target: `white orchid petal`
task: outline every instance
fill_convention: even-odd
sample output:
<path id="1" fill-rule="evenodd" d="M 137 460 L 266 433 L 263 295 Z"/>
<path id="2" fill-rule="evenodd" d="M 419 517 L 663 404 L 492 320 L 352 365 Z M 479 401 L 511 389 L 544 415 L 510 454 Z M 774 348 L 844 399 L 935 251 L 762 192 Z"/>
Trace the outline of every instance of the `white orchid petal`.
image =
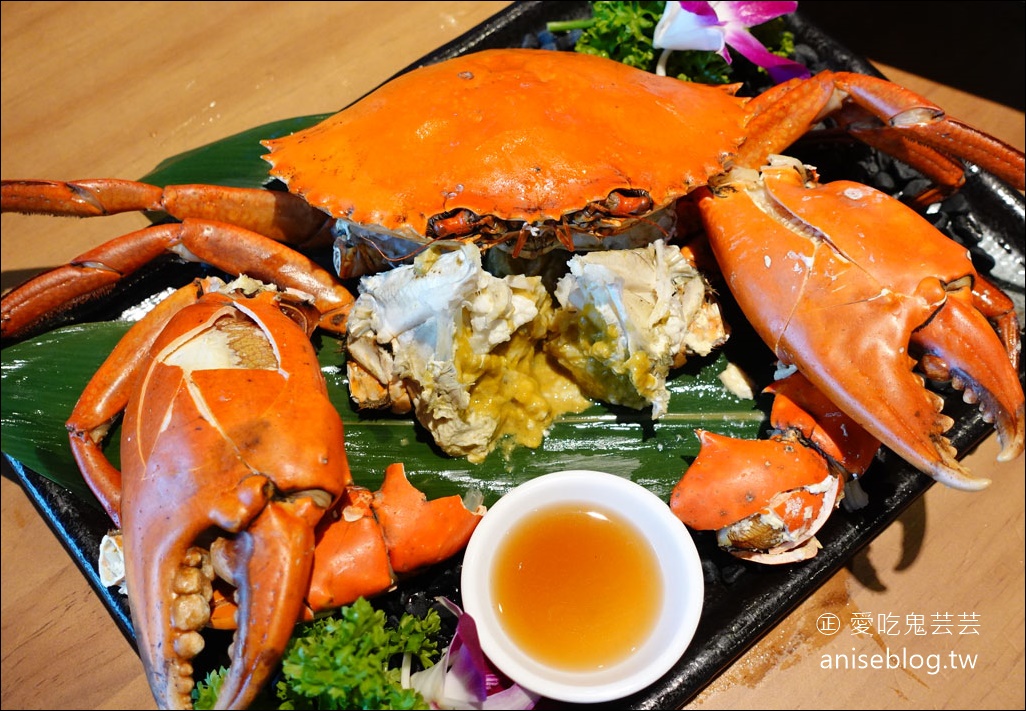
<path id="1" fill-rule="evenodd" d="M 653 44 L 655 48 L 678 50 L 721 51 L 724 45 L 724 38 L 722 29 L 715 20 L 684 10 L 680 3 L 668 2 L 665 10 L 654 32 Z"/>
<path id="2" fill-rule="evenodd" d="M 729 65 L 732 60 L 728 47 L 733 48 L 754 64 L 766 68 L 773 80 L 778 83 L 796 77 L 806 77 L 810 74 L 803 65 L 771 53 L 748 32 L 748 28 L 756 26 L 778 17 L 795 12 L 798 2 L 780 0 L 765 2 L 728 2 L 724 1 L 704 2 L 668 2 L 655 31 L 653 44 L 655 48 L 670 50 L 693 50 L 717 52 Z M 666 53 L 663 54 L 657 73 L 665 75 Z"/>

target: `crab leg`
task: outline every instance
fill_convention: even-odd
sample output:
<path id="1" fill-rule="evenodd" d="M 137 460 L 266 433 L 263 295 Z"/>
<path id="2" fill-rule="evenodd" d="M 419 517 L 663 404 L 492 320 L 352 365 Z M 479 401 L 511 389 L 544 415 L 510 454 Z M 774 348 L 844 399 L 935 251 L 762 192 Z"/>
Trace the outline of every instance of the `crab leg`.
<path id="1" fill-rule="evenodd" d="M 312 207 L 302 199 L 284 191 L 207 185 L 171 185 L 164 188 L 134 181 L 115 179 L 92 179 L 68 182 L 41 180 L 0 180 L 0 212 L 11 212 L 78 217 L 95 217 L 135 211 L 163 212 L 179 220 L 194 218 L 226 222 L 298 248 L 308 248 L 319 242 L 327 243 L 325 228 L 332 222 L 325 213 Z"/>
<path id="2" fill-rule="evenodd" d="M 484 507 L 479 502 L 469 505 L 456 495 L 428 501 L 423 493 L 410 484 L 402 464 L 396 463 L 387 468 L 383 484 L 375 494 L 372 506 L 382 529 L 388 547 L 391 566 L 398 573 L 408 573 L 449 558 L 464 548 L 484 512 Z"/>
<path id="3" fill-rule="evenodd" d="M 766 163 L 770 155 L 780 153 L 808 132 L 812 126 L 827 116 L 835 117 L 843 129 L 857 139 L 878 148 L 918 169 L 938 186 L 917 198 L 921 201 L 934 200 L 954 192 L 964 181 L 964 170 L 955 158 L 969 160 L 1020 190 L 1026 189 L 1026 163 L 1022 152 L 999 140 L 947 116 L 942 108 L 902 87 L 872 76 L 842 72 L 822 72 L 809 79 L 795 79 L 775 87 L 752 99 L 747 107 L 753 113 L 748 125 L 748 135 L 735 160 L 735 165 L 756 168 Z"/>
<path id="4" fill-rule="evenodd" d="M 328 330 L 344 334 L 346 319 L 353 300 L 352 295 L 327 272 L 310 259 L 258 233 L 223 222 L 188 219 L 182 222 L 157 225 L 124 235 L 80 255 L 69 263 L 39 275 L 4 296 L 0 332 L 3 338 L 19 337 L 46 325 L 47 321 L 71 306 L 103 295 L 120 281 L 163 254 L 173 253 L 192 261 L 200 261 L 234 274 L 245 273 L 258 279 L 301 291 L 312 296 L 322 316 L 320 325 Z"/>
<path id="5" fill-rule="evenodd" d="M 221 293 L 218 279 L 206 279 L 178 291 L 132 328 L 86 388 L 69 422 L 73 450 L 86 479 L 124 535 L 126 582 L 138 646 L 155 697 L 163 707 L 188 708 L 193 680 L 192 660 L 203 648 L 202 628 L 236 629 L 230 666 L 218 698 L 218 707 L 246 708 L 273 672 L 297 622 L 317 612 L 391 589 L 399 575 L 444 560 L 465 546 L 483 511 L 468 509 L 457 496 L 430 501 L 410 484 L 400 463 L 388 467 L 381 490 L 374 493 L 352 484 L 343 448 L 341 420 L 328 399 L 307 332 L 282 312 L 287 295 L 264 289 L 251 298 Z M 126 414 L 122 429 L 123 475 L 104 457 L 101 445 L 111 423 L 122 409 Z M 215 596 L 216 577 L 224 580 L 236 590 L 232 600 Z M 220 357 L 226 341 L 234 356 Z M 299 319 L 312 330 L 313 319 Z"/>
<path id="6" fill-rule="evenodd" d="M 351 603 L 361 596 L 368 597 L 392 589 L 396 582 L 396 576 L 389 563 L 388 549 L 371 505 L 374 495 L 369 489 L 351 485 L 336 507 L 322 521 L 318 531 L 307 601 L 308 607 L 303 616 L 311 620 L 318 611 L 336 608 Z"/>
<path id="7" fill-rule="evenodd" d="M 825 457 L 832 468 L 845 480 L 859 477 L 865 473 L 880 447 L 879 441 L 849 417 L 800 373 L 796 371 L 786 377 L 769 385 L 764 391 L 774 396 L 770 417 L 771 425 L 780 432 L 793 432 L 804 442 L 813 447 Z"/>

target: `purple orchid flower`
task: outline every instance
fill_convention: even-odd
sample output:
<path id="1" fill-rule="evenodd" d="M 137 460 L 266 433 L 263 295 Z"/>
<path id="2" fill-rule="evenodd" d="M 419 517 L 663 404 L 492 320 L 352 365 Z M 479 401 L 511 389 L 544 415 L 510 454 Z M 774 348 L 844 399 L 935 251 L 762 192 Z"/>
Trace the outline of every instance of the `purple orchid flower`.
<path id="1" fill-rule="evenodd" d="M 795 77 L 807 77 L 811 74 L 805 66 L 770 52 L 749 32 L 749 28 L 795 11 L 798 3 L 793 1 L 748 2 L 744 1 L 728 2 L 681 1 L 666 3 L 666 8 L 654 32 L 654 46 L 664 50 L 656 73 L 664 73 L 665 61 L 670 51 L 678 50 L 716 51 L 729 65 L 732 60 L 728 45 L 750 61 L 766 69 L 773 81 L 779 83 Z"/>
<path id="2" fill-rule="evenodd" d="M 497 673 L 481 649 L 474 619 L 448 598 L 440 597 L 436 600 L 457 617 L 457 628 L 452 641 L 439 662 L 425 670 L 409 674 L 408 660 L 404 660 L 402 684 L 404 688 L 415 688 L 434 709 L 530 710 L 534 708 L 539 696 L 507 680 Z"/>

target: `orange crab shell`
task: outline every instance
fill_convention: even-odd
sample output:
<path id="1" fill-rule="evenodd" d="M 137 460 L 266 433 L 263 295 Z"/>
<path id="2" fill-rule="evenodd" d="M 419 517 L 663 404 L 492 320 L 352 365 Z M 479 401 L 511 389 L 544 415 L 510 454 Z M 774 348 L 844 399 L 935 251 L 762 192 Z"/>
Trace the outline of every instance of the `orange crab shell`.
<path id="1" fill-rule="evenodd" d="M 291 191 L 325 212 L 410 237 L 425 237 L 430 217 L 460 208 L 510 221 L 537 222 L 560 219 L 619 189 L 646 190 L 658 210 L 722 170 L 722 159 L 735 151 L 743 137 L 745 100 L 733 96 L 736 87 L 706 87 L 656 75 L 593 56 L 569 52 L 511 49 L 485 51 L 422 67 L 396 79 L 318 125 L 283 138 L 264 141 L 271 175 L 284 181 Z"/>
<path id="2" fill-rule="evenodd" d="M 670 508 L 687 525 L 697 530 L 718 530 L 769 508 L 777 494 L 819 484 L 830 474 L 824 459 L 813 450 L 796 443 L 776 440 L 737 440 L 702 429 L 695 431 L 701 443 L 701 456 L 686 471 L 671 493 Z"/>

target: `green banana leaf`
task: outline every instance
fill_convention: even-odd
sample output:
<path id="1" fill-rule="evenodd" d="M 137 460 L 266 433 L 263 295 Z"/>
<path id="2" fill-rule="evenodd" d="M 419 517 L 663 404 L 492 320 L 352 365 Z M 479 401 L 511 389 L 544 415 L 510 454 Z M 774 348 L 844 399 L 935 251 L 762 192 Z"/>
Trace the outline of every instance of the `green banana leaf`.
<path id="1" fill-rule="evenodd" d="M 168 185 L 199 183 L 237 187 L 261 187 L 269 181 L 269 164 L 260 158 L 266 151 L 260 144 L 260 140 L 280 137 L 306 128 L 322 121 L 332 114 L 319 114 L 283 120 L 262 125 L 163 160 L 153 171 L 140 178 L 141 182 L 163 187 Z"/>
<path id="2" fill-rule="evenodd" d="M 718 378 L 727 361 L 722 354 L 692 363 L 672 378 L 669 414 L 654 422 L 647 412 L 596 405 L 581 414 L 559 418 L 539 449 L 499 447 L 480 465 L 445 455 L 434 444 L 429 433 L 410 416 L 393 416 L 355 410 L 349 397 L 342 344 L 335 336 L 318 335 L 319 356 L 331 399 L 344 420 L 347 453 L 355 481 L 374 489 L 381 483 L 386 465 L 401 460 L 412 482 L 430 498 L 480 489 L 489 505 L 512 487 L 546 472 L 580 468 L 604 470 L 634 480 L 665 499 L 699 449 L 695 428 L 706 428 L 737 437 L 756 437 L 766 422 L 765 413 L 751 400 L 740 399 L 726 391 Z M 11 346 L 1 351 L 2 450 L 28 467 L 74 492 L 96 506 L 71 455 L 65 423 L 83 387 L 131 324 L 118 321 L 72 325 Z M 112 432 L 104 453 L 118 467 L 118 432 Z"/>

